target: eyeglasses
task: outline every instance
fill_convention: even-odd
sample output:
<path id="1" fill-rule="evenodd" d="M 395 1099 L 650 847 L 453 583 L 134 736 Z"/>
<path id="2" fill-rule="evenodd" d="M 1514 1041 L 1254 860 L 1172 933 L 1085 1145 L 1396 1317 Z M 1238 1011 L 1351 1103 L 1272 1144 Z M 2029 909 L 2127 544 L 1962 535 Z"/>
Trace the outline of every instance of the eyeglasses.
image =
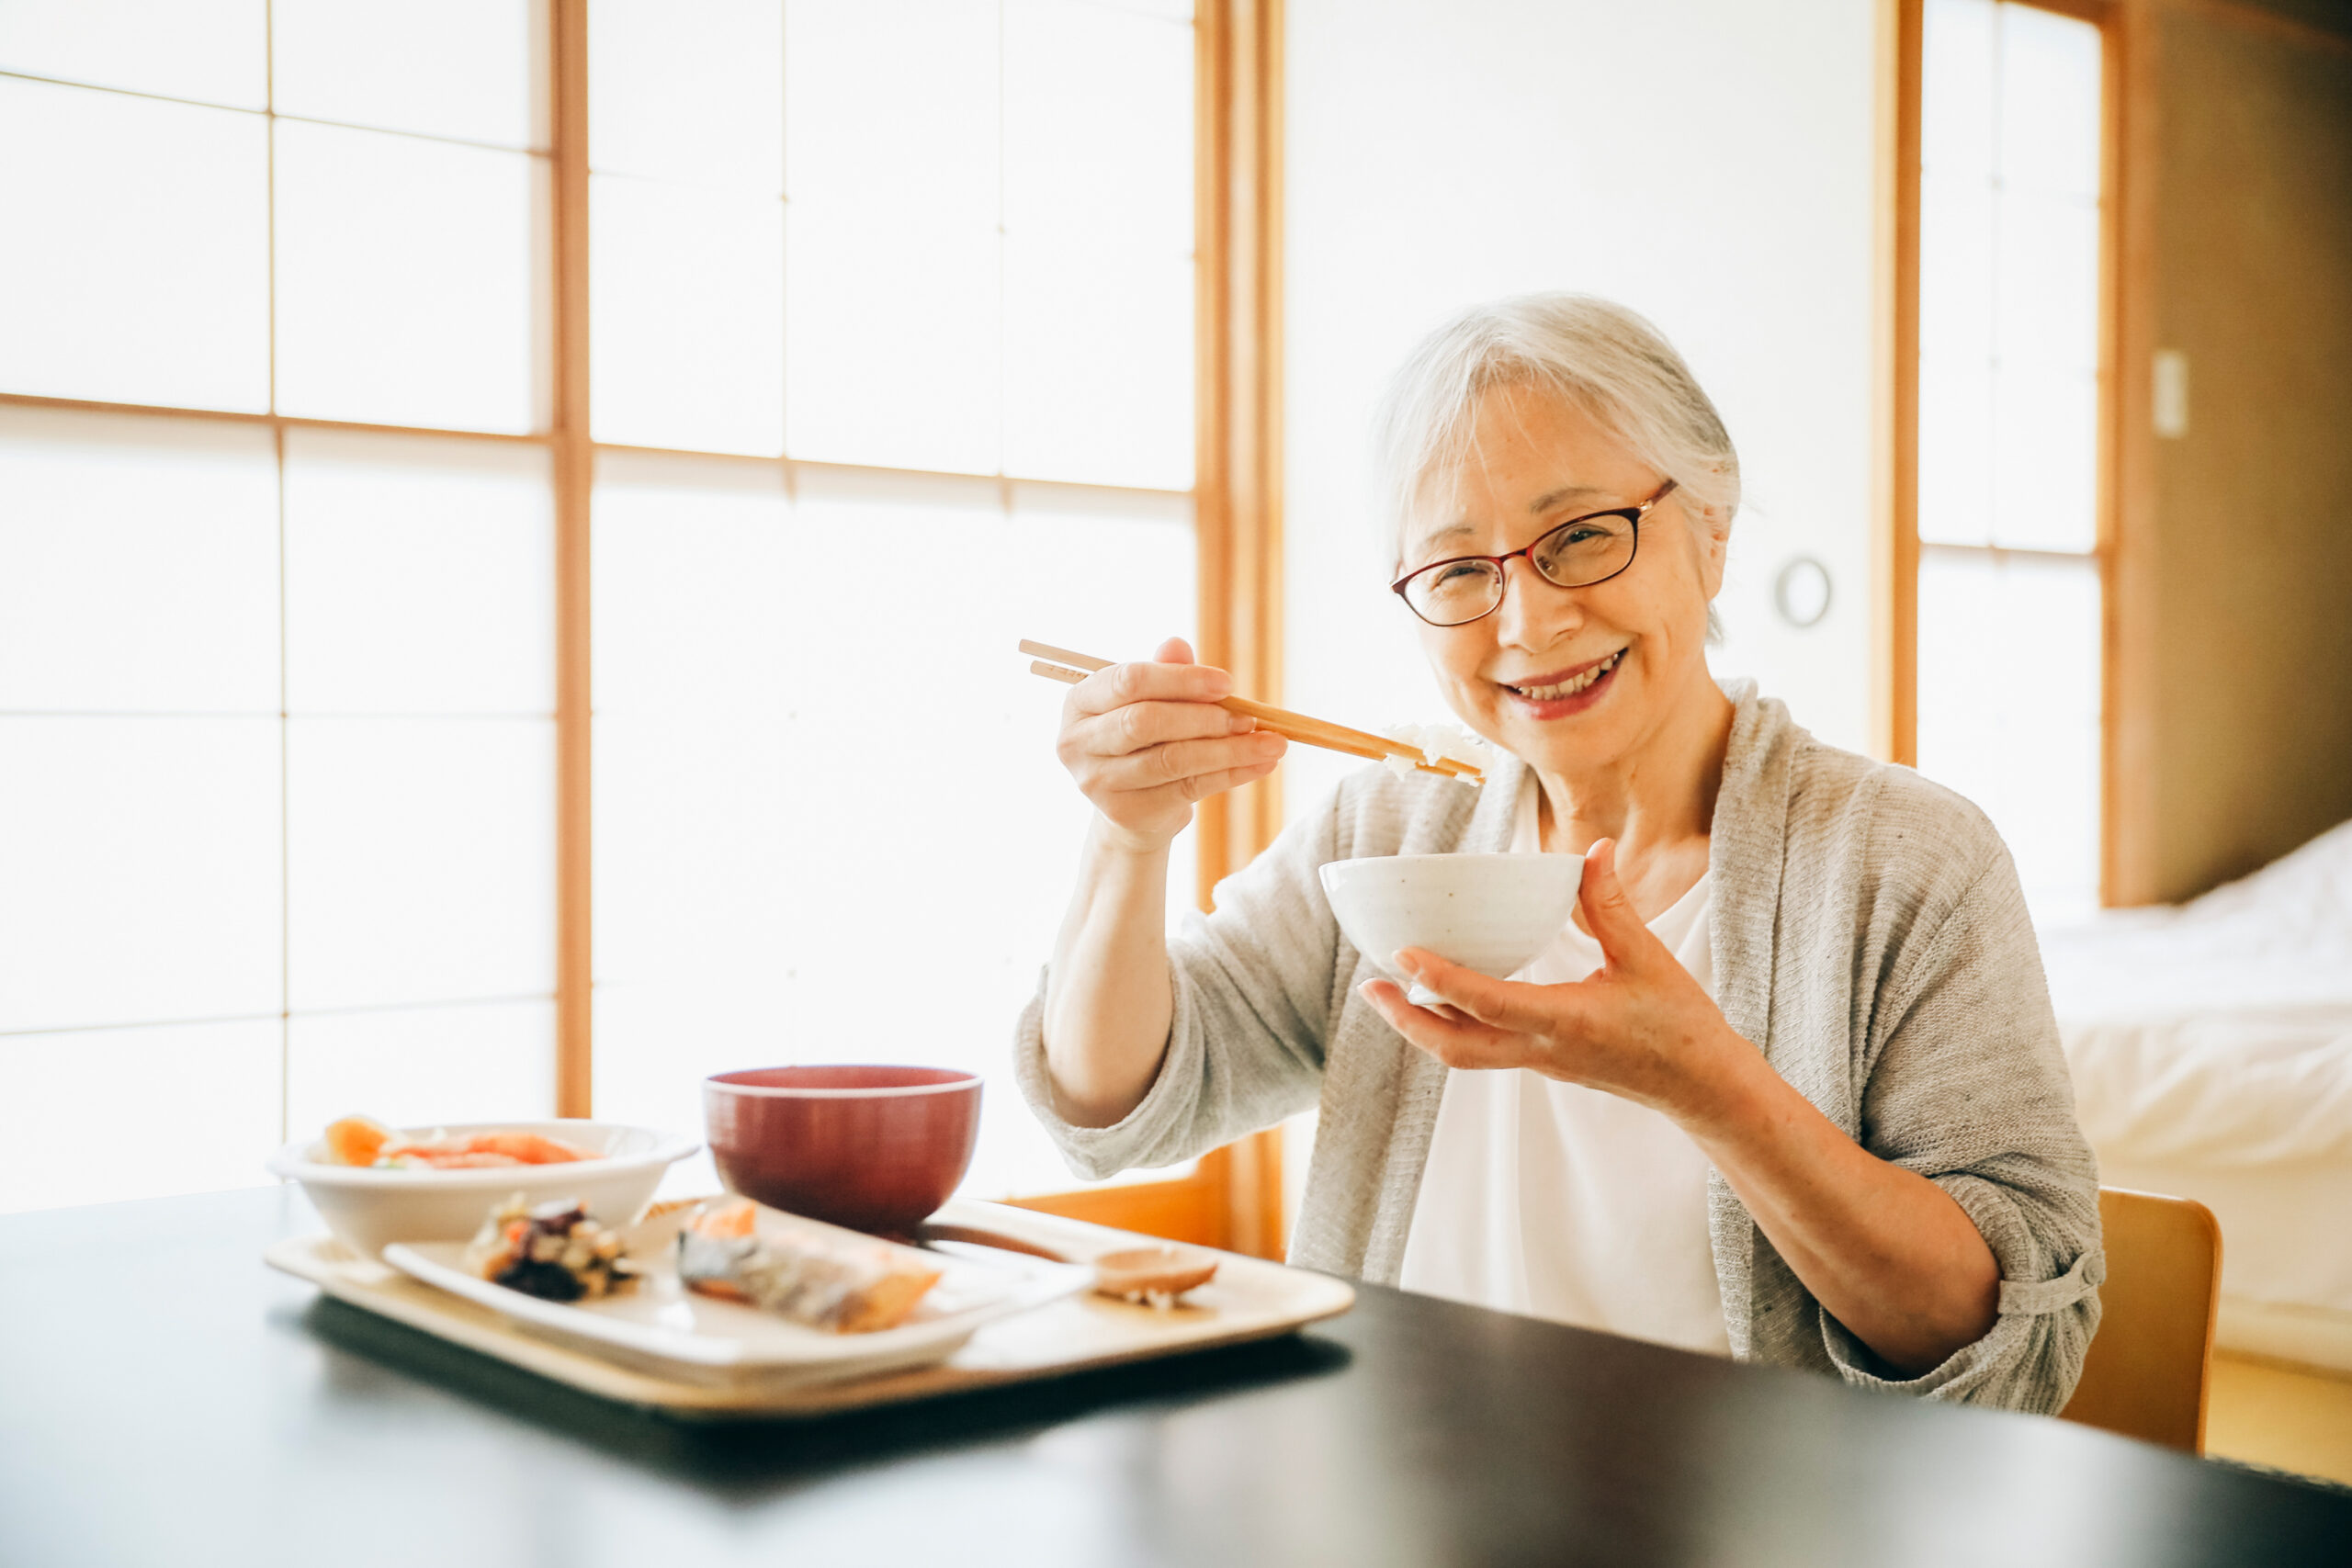
<path id="1" fill-rule="evenodd" d="M 1468 624 L 1493 613 L 1503 603 L 1507 561 L 1521 556 L 1548 581 L 1562 588 L 1589 587 L 1618 575 L 1631 565 L 1637 550 L 1640 523 L 1677 485 L 1670 479 L 1645 501 L 1634 506 L 1596 513 L 1562 523 L 1520 550 L 1498 556 L 1465 556 L 1435 562 L 1419 569 L 1392 584 L 1392 589 L 1419 618 L 1437 627 L 1452 627 Z"/>

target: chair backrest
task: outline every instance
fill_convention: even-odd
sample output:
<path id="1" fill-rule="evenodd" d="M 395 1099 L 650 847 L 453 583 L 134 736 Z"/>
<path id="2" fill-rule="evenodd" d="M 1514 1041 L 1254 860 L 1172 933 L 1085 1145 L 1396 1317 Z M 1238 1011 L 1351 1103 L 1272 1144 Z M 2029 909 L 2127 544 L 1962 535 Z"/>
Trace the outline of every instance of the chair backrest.
<path id="1" fill-rule="evenodd" d="M 2103 1316 L 2086 1356 L 2083 1374 L 2062 1417 L 2201 1455 L 2204 1444 L 2207 1390 L 2221 1269 L 2222 1239 L 2218 1223 L 2204 1205 L 2187 1200 L 2103 1187 L 2098 1194 L 2108 1274 L 2100 1289 Z"/>

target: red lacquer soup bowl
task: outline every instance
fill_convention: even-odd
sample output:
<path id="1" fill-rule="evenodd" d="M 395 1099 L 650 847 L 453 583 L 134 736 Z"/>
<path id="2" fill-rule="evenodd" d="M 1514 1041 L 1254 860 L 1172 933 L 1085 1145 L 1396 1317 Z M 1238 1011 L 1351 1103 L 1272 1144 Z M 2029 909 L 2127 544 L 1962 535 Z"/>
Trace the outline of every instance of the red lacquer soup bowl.
<path id="1" fill-rule="evenodd" d="M 704 1083 L 707 1137 L 722 1181 L 731 1190 L 775 1208 L 865 1231 L 905 1235 L 948 1200 L 969 1166 L 978 1135 L 982 1081 L 978 1075 L 956 1069 L 890 1066 L 838 1065 L 763 1068 L 716 1074 Z"/>

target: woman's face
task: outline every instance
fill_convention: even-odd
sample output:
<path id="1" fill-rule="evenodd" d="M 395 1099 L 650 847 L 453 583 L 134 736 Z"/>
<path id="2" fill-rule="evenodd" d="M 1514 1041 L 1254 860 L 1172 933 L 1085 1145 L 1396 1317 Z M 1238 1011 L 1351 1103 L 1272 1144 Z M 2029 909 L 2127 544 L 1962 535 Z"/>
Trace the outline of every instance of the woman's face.
<path id="1" fill-rule="evenodd" d="M 1708 604 L 1720 587 L 1725 540 L 1694 532 L 1677 491 L 1643 518 L 1635 558 L 1623 572 L 1598 584 L 1567 590 L 1545 581 L 1522 557 L 1507 563 L 1503 604 L 1483 619 L 1448 629 L 1419 624 L 1424 650 L 1452 706 L 1466 725 L 1544 772 L 1571 777 L 1632 761 L 1671 718 L 1679 702 L 1709 679 L 1703 659 Z M 1637 459 L 1588 414 L 1548 395 L 1524 389 L 1497 388 L 1483 396 L 1475 414 L 1476 445 L 1457 474 L 1446 507 L 1430 509 L 1406 532 L 1403 570 L 1461 555 L 1501 555 L 1579 515 L 1641 503 L 1659 489 L 1665 478 Z"/>

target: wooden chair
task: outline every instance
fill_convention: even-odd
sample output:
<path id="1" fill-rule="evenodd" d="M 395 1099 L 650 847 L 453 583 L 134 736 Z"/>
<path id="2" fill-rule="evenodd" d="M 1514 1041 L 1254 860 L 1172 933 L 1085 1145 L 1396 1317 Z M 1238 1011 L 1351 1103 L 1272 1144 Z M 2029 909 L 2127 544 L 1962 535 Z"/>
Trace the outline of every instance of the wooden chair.
<path id="1" fill-rule="evenodd" d="M 2061 1417 L 2201 1455 L 2204 1447 L 2207 1393 L 2221 1272 L 2222 1235 L 2211 1212 L 2193 1201 L 2103 1187 L 2098 1194 L 2108 1272 L 2100 1292 L 2104 1314 L 2086 1359 L 2083 1375 Z"/>

